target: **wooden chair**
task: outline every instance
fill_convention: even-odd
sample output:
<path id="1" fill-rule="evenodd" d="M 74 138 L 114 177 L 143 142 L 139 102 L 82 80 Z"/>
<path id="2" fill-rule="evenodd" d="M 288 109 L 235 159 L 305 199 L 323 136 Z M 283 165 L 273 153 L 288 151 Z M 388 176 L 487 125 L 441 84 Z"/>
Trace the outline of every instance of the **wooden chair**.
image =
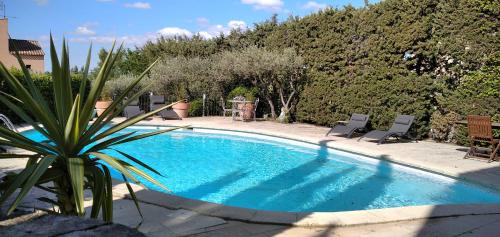
<path id="1" fill-rule="evenodd" d="M 496 154 L 500 147 L 500 140 L 493 137 L 491 118 L 487 116 L 470 115 L 467 117 L 468 135 L 470 144 L 470 148 L 468 152 L 464 158 L 467 158 L 471 156 L 478 157 L 482 157 L 489 158 L 489 162 L 497 160 L 498 156 Z M 491 153 L 489 155 L 484 153 L 479 152 L 479 146 L 475 143 L 488 143 L 491 149 Z"/>

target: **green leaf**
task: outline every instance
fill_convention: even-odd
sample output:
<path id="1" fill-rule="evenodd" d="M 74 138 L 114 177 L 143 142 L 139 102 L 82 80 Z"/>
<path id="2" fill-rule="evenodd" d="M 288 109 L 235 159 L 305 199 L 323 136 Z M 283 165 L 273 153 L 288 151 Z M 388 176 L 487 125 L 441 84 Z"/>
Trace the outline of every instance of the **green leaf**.
<path id="1" fill-rule="evenodd" d="M 10 145 L 6 143 L 10 143 L 11 146 L 16 147 L 22 148 L 27 150 L 36 152 L 45 155 L 50 154 L 49 151 L 56 151 L 53 147 L 45 145 L 41 143 L 38 143 L 19 134 L 14 131 L 12 131 L 3 127 L 0 127 L 0 137 L 3 139 L 0 139 L 0 144 L 5 143 L 3 144 Z"/>
<path id="2" fill-rule="evenodd" d="M 118 171 L 126 176 L 134 182 L 136 183 L 140 183 L 139 180 L 138 180 L 118 161 L 120 160 L 116 158 L 106 154 L 98 152 L 89 152 L 89 155 L 92 155 L 103 161 Z"/>
<path id="3" fill-rule="evenodd" d="M 115 45 L 113 42 L 111 49 L 106 58 L 103 62 L 101 68 L 96 77 L 93 81 L 91 88 L 88 95 L 82 108 L 80 121 L 81 121 L 80 127 L 84 127 L 88 124 L 91 119 L 96 102 L 99 98 L 104 86 L 107 79 L 105 75 L 107 70 L 111 67 L 110 62 Z"/>
<path id="4" fill-rule="evenodd" d="M 62 123 L 64 120 L 63 109 L 62 104 L 57 101 L 62 101 L 67 99 L 62 97 L 63 91 L 62 93 L 63 88 L 61 80 L 61 66 L 59 63 L 59 61 L 53 40 L 52 35 L 50 35 L 50 52 L 52 67 L 52 75 L 54 95 L 55 101 L 56 101 L 55 105 L 55 111 L 57 115 L 59 123 Z"/>
<path id="5" fill-rule="evenodd" d="M 122 176 L 126 184 L 128 190 L 133 200 L 137 210 L 138 210 L 138 212 L 141 217 L 142 220 L 143 218 L 143 216 L 138 202 L 137 198 L 133 189 L 129 183 L 127 179 L 123 174 Z"/>
<path id="6" fill-rule="evenodd" d="M 159 60 L 157 60 L 151 64 L 145 71 L 128 86 L 113 102 L 103 113 L 101 116 L 104 118 L 108 117 L 108 116 L 111 112 L 115 110 L 115 107 L 119 105 L 125 98 L 129 93 L 129 92 L 133 90 L 137 85 Z M 126 106 L 133 101 L 129 99 L 128 103 L 126 102 L 124 106 Z"/>
<path id="7" fill-rule="evenodd" d="M 99 151 L 105 149 L 106 149 L 111 145 L 134 134 L 135 133 L 137 133 L 134 131 L 135 132 L 126 133 L 126 134 L 111 138 L 102 142 L 96 144 L 87 150 L 86 152 L 90 152 Z"/>
<path id="8" fill-rule="evenodd" d="M 85 92 L 87 84 L 88 77 L 90 64 L 92 48 L 92 44 L 91 44 L 88 51 L 87 58 L 84 68 L 83 75 L 80 85 L 79 90 L 79 94 L 81 97 L 81 105 L 79 106 L 83 106 L 83 102 L 85 101 Z"/>
<path id="9" fill-rule="evenodd" d="M 151 167 L 144 163 L 138 159 L 128 154 L 121 151 L 114 149 L 110 149 L 119 153 L 129 159 L 140 165 L 149 170 L 160 176 L 165 177 L 162 175 L 157 171 Z"/>
<path id="10" fill-rule="evenodd" d="M 69 158 L 67 163 L 69 176 L 70 175 L 73 192 L 74 199 L 77 212 L 78 216 L 83 216 L 85 212 L 84 205 L 84 161 L 80 158 L 77 157 L 73 158 Z"/>
<path id="11" fill-rule="evenodd" d="M 178 101 L 162 107 L 153 111 L 137 116 L 126 120 L 120 123 L 97 135 L 92 139 L 90 140 L 93 142 L 103 138 L 128 127 L 135 124 L 144 119 L 154 115 L 159 112 L 172 106 L 178 103 L 182 102 L 183 101 Z"/>
<path id="12" fill-rule="evenodd" d="M 21 56 L 20 55 L 17 48 L 16 49 L 16 44 L 11 44 L 14 48 L 16 58 L 24 75 L 24 80 L 27 85 L 30 92 L 35 98 L 42 106 L 45 110 L 50 111 L 49 107 L 45 99 L 42 95 L 40 91 L 35 85 L 32 79 L 30 72 L 24 63 Z"/>
<path id="13" fill-rule="evenodd" d="M 142 139 L 153 136 L 165 133 L 176 130 L 184 128 L 190 127 L 190 125 L 185 125 L 187 126 L 181 126 L 168 129 L 165 129 L 157 131 L 146 133 L 138 135 L 124 139 L 113 144 L 114 145 L 116 145 L 134 141 L 137 140 Z"/>
<path id="14" fill-rule="evenodd" d="M 103 205 L 104 197 L 106 193 L 105 179 L 104 174 L 102 170 L 95 166 L 92 166 L 85 170 L 90 174 L 86 176 L 91 176 L 94 183 L 92 187 L 93 203 L 92 202 L 91 215 L 90 213 L 91 218 L 97 218 L 100 210 Z"/>
<path id="15" fill-rule="evenodd" d="M 4 190 L 1 196 L 0 197 L 0 206 L 19 188 L 20 188 L 23 183 L 25 182 L 35 169 L 37 167 L 33 166 L 30 166 L 25 168 L 25 169 L 15 176 L 14 180 L 8 184 L 8 188 Z"/>
<path id="16" fill-rule="evenodd" d="M 105 182 L 105 190 L 103 206 L 103 217 L 104 221 L 109 222 L 113 221 L 113 203 L 112 184 L 112 180 L 111 175 L 108 168 L 103 165 L 101 166 L 104 172 Z"/>
<path id="17" fill-rule="evenodd" d="M 169 192 L 172 192 L 167 187 L 160 183 L 149 175 L 148 174 L 124 161 L 120 160 L 117 160 L 119 163 L 127 169 L 140 176 L 154 184 Z"/>
<path id="18" fill-rule="evenodd" d="M 58 125 L 58 121 L 49 110 L 42 108 L 37 100 L 33 98 L 27 90 L 23 86 L 16 77 L 12 75 L 2 63 L 0 63 L 0 77 L 4 79 L 7 82 L 14 92 L 17 98 L 23 102 L 25 111 L 29 111 L 35 118 L 43 124 L 44 128 L 50 133 L 60 135 L 60 131 Z M 56 140 L 53 142 L 59 143 L 61 140 Z"/>
<path id="19" fill-rule="evenodd" d="M 26 181 L 22 186 L 20 192 L 16 198 L 11 205 L 7 212 L 7 215 L 10 215 L 15 209 L 19 204 L 21 201 L 28 193 L 38 180 L 40 176 L 44 175 L 43 174 L 56 158 L 55 156 L 48 156 L 44 158 L 43 158 L 36 164 L 35 169 L 31 172 L 29 177 Z"/>
<path id="20" fill-rule="evenodd" d="M 68 117 L 67 124 L 66 122 L 64 137 L 65 135 L 65 140 L 69 141 L 70 147 L 71 148 L 78 142 L 78 138 L 80 134 L 79 119 L 80 103 L 80 99 L 79 95 L 77 95 L 74 101 L 74 103 L 72 107 L 71 112 Z"/>
<path id="21" fill-rule="evenodd" d="M 120 114 L 128 104 L 129 104 L 140 96 L 147 91 L 148 88 L 144 88 L 144 89 L 140 91 L 134 95 L 121 106 L 117 107 L 111 115 L 107 116 L 107 119 L 103 116 L 98 117 L 82 137 L 81 140 L 85 142 L 89 141 L 95 134 L 96 133 L 110 122 L 112 118 L 114 118 Z M 114 105 L 112 103 L 112 105 L 110 107 Z"/>
<path id="22" fill-rule="evenodd" d="M 24 121 L 28 123 L 30 125 L 36 130 L 46 137 L 51 138 L 51 135 L 48 134 L 45 129 L 44 129 L 37 124 L 25 111 L 15 104 L 8 99 L 9 98 L 4 95 L 10 96 L 10 98 L 18 100 L 19 101 L 16 101 L 22 103 L 18 99 L 3 92 L 0 92 L 0 101 L 4 104 L 17 115 Z"/>

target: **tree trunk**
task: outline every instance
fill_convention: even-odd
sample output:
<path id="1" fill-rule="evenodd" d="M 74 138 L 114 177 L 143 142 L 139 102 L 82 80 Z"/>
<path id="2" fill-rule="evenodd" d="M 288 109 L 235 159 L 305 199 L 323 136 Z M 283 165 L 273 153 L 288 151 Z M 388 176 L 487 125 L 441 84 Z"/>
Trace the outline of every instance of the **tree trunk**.
<path id="1" fill-rule="evenodd" d="M 276 119 L 276 114 L 274 105 L 272 99 L 268 97 L 266 97 L 267 100 L 270 107 L 271 113 L 271 117 L 274 119 Z"/>
<path id="2" fill-rule="evenodd" d="M 59 194 L 56 195 L 57 200 L 61 205 L 59 206 L 60 210 L 60 212 L 64 215 L 72 215 L 77 216 L 76 207 L 76 205 L 74 201 L 73 192 L 70 182 L 70 177 L 66 177 L 62 176 L 65 178 L 59 178 L 58 180 L 54 180 L 54 186 L 57 191 Z"/>
<path id="3" fill-rule="evenodd" d="M 284 93 L 284 92 L 282 88 L 279 89 L 279 94 L 281 101 L 282 105 L 279 118 L 278 117 L 279 122 L 286 123 L 290 122 L 290 115 L 289 117 L 290 105 L 292 100 L 295 94 L 295 91 L 294 91 L 289 95 L 287 100 L 285 102 Z"/>

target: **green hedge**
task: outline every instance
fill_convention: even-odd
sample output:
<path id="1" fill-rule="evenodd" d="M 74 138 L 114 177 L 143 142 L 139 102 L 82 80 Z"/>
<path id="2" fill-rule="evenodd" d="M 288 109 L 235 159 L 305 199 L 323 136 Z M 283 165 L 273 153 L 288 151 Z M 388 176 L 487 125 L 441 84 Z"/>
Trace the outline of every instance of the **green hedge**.
<path id="1" fill-rule="evenodd" d="M 47 101 L 50 107 L 50 108 L 54 108 L 54 101 L 52 85 L 53 82 L 50 74 L 44 73 L 46 74 L 31 74 L 32 78 L 35 84 L 39 89 L 42 95 Z M 5 115 L 15 123 L 24 122 L 4 104 L 0 103 L 0 113 Z M 78 93 L 81 80 L 82 80 L 82 75 L 78 74 L 72 74 L 72 84 L 73 94 L 75 95 Z M 0 79 L 0 91 L 11 94 L 12 92 L 9 86 L 2 77 Z M 23 82 L 22 76 L 23 77 L 22 73 L 18 70 L 11 70 L 14 76 L 20 79 L 21 82 Z M 88 93 L 90 86 L 88 82 L 86 92 Z"/>
<path id="2" fill-rule="evenodd" d="M 407 76 L 398 76 L 394 78 L 375 80 L 364 79 L 363 77 L 355 78 L 352 84 L 342 85 L 343 80 L 334 76 L 315 76 L 316 79 L 301 93 L 300 100 L 297 106 L 297 117 L 299 121 L 312 123 L 329 126 L 333 125 L 337 120 L 347 120 L 352 113 L 362 113 L 370 115 L 370 124 L 372 128 L 383 129 L 389 128 L 397 114 L 410 114 L 416 116 L 416 121 L 417 135 L 421 137 L 425 136 L 429 130 L 429 121 L 433 110 L 431 102 L 432 80 L 426 77 L 419 77 L 411 74 Z"/>
<path id="3" fill-rule="evenodd" d="M 463 143 L 466 134 L 462 128 L 457 128 L 454 135 L 453 113 L 457 113 L 458 119 L 464 119 L 467 114 L 491 115 L 496 122 L 500 119 L 500 95 L 496 94 L 500 91 L 498 60 L 500 49 L 498 38 L 498 18 L 500 14 L 499 1 L 487 0 L 456 0 L 414 1 L 386 0 L 360 7 L 327 8 L 302 17 L 290 17 L 281 23 L 276 16 L 245 31 L 233 31 L 227 36 L 223 35 L 205 41 L 198 38 L 162 40 L 151 42 L 138 49 L 149 62 L 157 58 L 182 55 L 188 58 L 195 56 L 204 58 L 220 52 L 233 51 L 252 46 L 273 50 L 293 47 L 304 60 L 310 82 L 300 89 L 299 102 L 291 107 L 292 117 L 299 121 L 331 126 L 334 121 L 347 119 L 352 113 L 370 113 L 372 128 L 385 129 L 391 124 L 397 113 L 416 115 L 416 129 L 419 137 L 430 136 L 440 141 L 448 141 L 451 136 L 455 142 Z M 238 81 L 223 87 L 231 89 L 244 84 Z M 268 113 L 270 108 L 265 108 L 264 113 Z"/>

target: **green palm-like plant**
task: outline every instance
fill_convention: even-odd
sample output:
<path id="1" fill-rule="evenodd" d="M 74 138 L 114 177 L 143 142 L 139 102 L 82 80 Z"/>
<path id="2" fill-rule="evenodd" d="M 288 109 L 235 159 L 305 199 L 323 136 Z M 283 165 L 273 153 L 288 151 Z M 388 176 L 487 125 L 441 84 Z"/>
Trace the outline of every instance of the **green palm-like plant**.
<path id="1" fill-rule="evenodd" d="M 128 180 L 139 183 L 137 177 L 141 177 L 161 187 L 166 188 L 143 171 L 125 160 L 105 154 L 104 150 L 113 150 L 113 146 L 167 132 L 176 128 L 140 134 L 132 132 L 120 135 L 116 133 L 174 104 L 168 105 L 153 111 L 137 116 L 113 125 L 110 121 L 120 114 L 128 104 L 135 100 L 149 88 L 147 86 L 126 100 L 126 96 L 141 80 L 154 64 L 148 68 L 128 86 L 122 95 L 118 96 L 109 108 L 92 123 L 95 104 L 101 93 L 115 61 L 121 53 L 122 45 L 113 55 L 114 43 L 86 96 L 84 91 L 87 86 L 91 51 L 90 47 L 79 92 L 76 96 L 72 94 L 68 49 L 63 40 L 62 54 L 60 63 L 51 36 L 50 47 L 55 108 L 50 108 L 31 78 L 29 72 L 17 54 L 24 76 L 21 81 L 11 74 L 4 65 L 0 63 L 0 75 L 12 88 L 13 94 L 0 93 L 0 102 L 6 105 L 27 123 L 48 139 L 43 142 L 36 142 L 16 132 L 0 127 L 0 144 L 29 151 L 27 155 L 15 154 L 0 154 L 0 158 L 28 158 L 26 166 L 19 174 L 12 174 L 2 181 L 1 205 L 20 188 L 20 190 L 7 211 L 8 215 L 16 208 L 29 191 L 34 186 L 55 194 L 56 200 L 44 198 L 43 201 L 54 204 L 61 214 L 83 216 L 85 212 L 84 205 L 84 189 L 90 189 L 93 201 L 90 216 L 96 219 L 101 211 L 103 220 L 112 222 L 112 180 L 108 166 L 121 173 L 141 215 L 137 200 Z M 114 150 L 138 165 L 155 173 L 159 173 L 138 159 L 120 151 Z"/>

